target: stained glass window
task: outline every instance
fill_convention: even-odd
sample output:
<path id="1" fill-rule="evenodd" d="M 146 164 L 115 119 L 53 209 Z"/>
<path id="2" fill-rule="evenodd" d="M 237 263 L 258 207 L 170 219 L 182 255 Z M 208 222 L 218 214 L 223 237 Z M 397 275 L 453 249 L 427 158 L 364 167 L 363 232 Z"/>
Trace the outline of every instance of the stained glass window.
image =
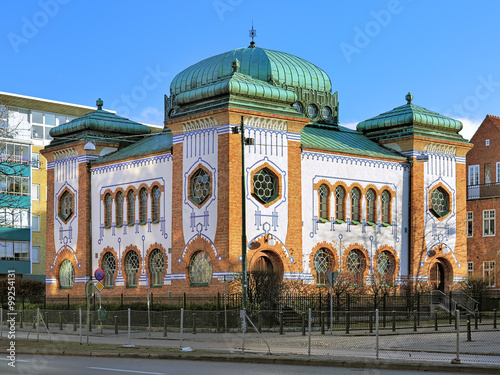
<path id="1" fill-rule="evenodd" d="M 369 189 L 366 194 L 367 204 L 367 221 L 370 222 L 374 223 L 376 222 L 375 203 L 376 197 L 375 193 L 373 189 Z"/>
<path id="2" fill-rule="evenodd" d="M 152 190 L 152 218 L 153 222 L 158 222 L 160 218 L 160 200 L 161 192 L 159 187 L 158 186 L 154 186 Z"/>
<path id="3" fill-rule="evenodd" d="M 351 220 L 359 222 L 360 220 L 360 192 L 358 188 L 353 188 L 351 192 L 351 198 L 352 206 L 351 204 L 352 210 L 352 216 Z"/>
<path id="4" fill-rule="evenodd" d="M 345 220 L 344 211 L 344 203 L 345 191 L 343 187 L 341 186 L 337 186 L 335 190 L 336 200 L 336 219 L 339 220 Z"/>
<path id="5" fill-rule="evenodd" d="M 136 252 L 134 251 L 129 251 L 126 256 L 125 263 L 126 267 L 127 279 L 127 286 L 132 287 L 138 286 L 137 285 L 137 275 L 139 268 L 139 258 Z"/>
<path id="6" fill-rule="evenodd" d="M 323 285 L 327 285 L 327 272 L 332 270 L 333 266 L 333 261 L 331 257 L 328 249 L 324 248 L 320 248 L 316 253 L 314 257 L 314 268 L 317 274 L 317 284 Z"/>
<path id="7" fill-rule="evenodd" d="M 190 200 L 197 204 L 201 204 L 207 199 L 211 192 L 211 185 L 210 176 L 204 169 L 200 168 L 192 175 L 190 183 L 191 183 L 190 190 L 191 188 Z"/>
<path id="8" fill-rule="evenodd" d="M 150 259 L 151 285 L 156 286 L 162 286 L 164 264 L 165 264 L 163 255 L 159 249 L 155 249 L 151 252 Z"/>
<path id="9" fill-rule="evenodd" d="M 65 259 L 61 264 L 61 266 L 59 272 L 59 276 L 60 286 L 63 288 L 72 288 L 75 279 L 74 268 L 71 262 L 72 261 Z"/>
<path id="10" fill-rule="evenodd" d="M 189 267 L 189 274 L 190 280 L 192 284 L 204 285 L 208 285 L 212 276 L 212 265 L 207 253 L 203 251 L 197 251 L 191 259 Z"/>
<path id="11" fill-rule="evenodd" d="M 318 191 L 319 195 L 320 207 L 319 213 L 320 213 L 319 217 L 325 220 L 329 220 L 328 209 L 328 205 L 329 189 L 326 184 L 322 184 L 321 186 L 320 184 Z"/>
<path id="12" fill-rule="evenodd" d="M 109 228 L 110 226 L 111 228 L 112 218 L 112 200 L 111 193 L 110 195 L 109 193 L 105 195 L 104 203 L 105 201 L 105 218 L 104 225 Z"/>
<path id="13" fill-rule="evenodd" d="M 104 282 L 105 282 L 105 286 L 110 287 L 114 286 L 114 276 L 116 269 L 116 260 L 113 254 L 109 252 L 107 252 L 104 256 L 103 258 L 102 265 L 105 277 Z"/>
<path id="14" fill-rule="evenodd" d="M 127 195 L 127 222 L 129 225 L 134 223 L 135 221 L 135 193 L 133 190 L 129 190 L 129 191 Z"/>
<path id="15" fill-rule="evenodd" d="M 346 269 L 349 274 L 353 277 L 354 281 L 362 285 L 362 279 L 363 273 L 365 269 L 365 260 L 363 254 L 358 250 L 351 250 L 348 255 L 346 261 Z"/>
<path id="16" fill-rule="evenodd" d="M 69 191 L 65 191 L 61 196 L 59 202 L 59 213 L 60 217 L 64 220 L 68 220 L 72 214 L 74 210 L 73 201 L 73 196 Z"/>
<path id="17" fill-rule="evenodd" d="M 260 201 L 265 204 L 269 203 L 273 201 L 277 198 L 278 194 L 278 179 L 275 174 L 271 172 L 268 168 L 263 168 L 254 174 L 253 179 L 253 192 L 255 197 Z"/>
<path id="18" fill-rule="evenodd" d="M 123 225 L 123 194 L 120 190 L 116 195 L 116 225 L 120 225 L 119 226 Z"/>
<path id="19" fill-rule="evenodd" d="M 146 223 L 147 221 L 147 207 L 148 193 L 145 187 L 140 190 L 140 222 L 142 223 Z"/>
<path id="20" fill-rule="evenodd" d="M 391 198 L 390 193 L 386 190 L 384 190 L 381 195 L 382 205 L 382 222 L 386 224 L 390 224 L 390 204 Z"/>

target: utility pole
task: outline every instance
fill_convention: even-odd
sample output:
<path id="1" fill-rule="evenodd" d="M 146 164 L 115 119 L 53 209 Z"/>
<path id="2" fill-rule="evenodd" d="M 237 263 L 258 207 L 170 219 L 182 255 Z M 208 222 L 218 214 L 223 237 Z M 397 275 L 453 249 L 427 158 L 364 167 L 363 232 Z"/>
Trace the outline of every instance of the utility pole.
<path id="1" fill-rule="evenodd" d="M 245 157 L 244 153 L 245 151 L 244 147 L 245 145 L 244 122 L 244 116 L 241 116 L 241 141 L 242 163 L 241 187 L 242 189 L 242 256 L 242 299 L 243 309 L 247 309 L 247 278 L 246 255 L 247 242 L 246 233 L 246 199 L 245 176 Z"/>

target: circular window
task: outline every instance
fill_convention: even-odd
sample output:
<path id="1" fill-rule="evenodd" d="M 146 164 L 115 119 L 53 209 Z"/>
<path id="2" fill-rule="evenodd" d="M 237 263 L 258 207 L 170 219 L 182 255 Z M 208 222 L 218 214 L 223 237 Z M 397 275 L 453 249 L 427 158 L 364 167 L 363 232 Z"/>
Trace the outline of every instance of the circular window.
<path id="1" fill-rule="evenodd" d="M 253 181 L 253 195 L 262 203 L 266 204 L 271 202 L 275 200 L 278 196 L 278 179 L 276 175 L 267 168 L 263 168 L 254 174 Z"/>
<path id="2" fill-rule="evenodd" d="M 294 104 L 292 105 L 295 110 L 299 113 L 303 113 L 304 109 L 303 104 L 299 102 L 294 102 L 296 103 L 292 103 Z"/>
<path id="3" fill-rule="evenodd" d="M 432 191 L 431 196 L 431 211 L 437 218 L 446 216 L 449 212 L 449 195 L 441 186 Z"/>
<path id="4" fill-rule="evenodd" d="M 332 113 L 332 111 L 330 107 L 326 106 L 322 108 L 322 116 L 323 120 L 327 121 L 331 119 Z"/>
<path id="5" fill-rule="evenodd" d="M 318 108 L 316 105 L 312 104 L 310 104 L 309 106 L 308 104 L 307 111 L 308 117 L 312 119 L 316 118 L 318 114 Z"/>

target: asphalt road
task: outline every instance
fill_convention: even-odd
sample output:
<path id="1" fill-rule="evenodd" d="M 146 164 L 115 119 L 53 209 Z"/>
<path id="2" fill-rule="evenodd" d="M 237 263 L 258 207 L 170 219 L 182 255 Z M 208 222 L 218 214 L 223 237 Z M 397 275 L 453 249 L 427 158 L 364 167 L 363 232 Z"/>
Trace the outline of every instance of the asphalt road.
<path id="1" fill-rule="evenodd" d="M 416 375 L 422 372 L 403 370 L 387 370 L 327 367 L 317 366 L 301 366 L 272 364 L 233 363 L 180 360 L 169 360 L 122 358 L 84 357 L 68 356 L 17 355 L 15 368 L 9 366 L 6 358 L 0 358 L 0 374 L 5 375 L 49 375 L 121 375 L 142 375 L 232 375 L 269 374 L 304 375 L 333 374 L 337 375 L 352 374 L 388 375 L 395 374 Z M 441 374 L 437 372 L 426 372 L 426 375 Z M 447 372 L 447 374 L 464 374 Z"/>

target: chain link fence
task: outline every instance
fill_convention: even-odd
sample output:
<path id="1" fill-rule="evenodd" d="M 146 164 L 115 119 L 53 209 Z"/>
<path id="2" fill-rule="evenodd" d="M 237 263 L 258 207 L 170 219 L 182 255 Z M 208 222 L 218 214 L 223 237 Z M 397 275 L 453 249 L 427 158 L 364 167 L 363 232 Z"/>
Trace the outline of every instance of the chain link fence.
<path id="1" fill-rule="evenodd" d="M 500 346 L 499 317 L 497 311 L 468 314 L 456 311 L 453 315 L 447 312 L 370 311 L 257 310 L 228 310 L 214 311 L 192 310 L 141 311 L 129 310 L 108 311 L 105 315 L 101 311 L 73 310 L 37 310 L 19 310 L 8 316 L 6 310 L 1 310 L 0 336 L 6 337 L 13 315 L 18 335 L 22 333 L 32 340 L 40 335 L 65 335 L 81 342 L 88 332 L 91 341 L 124 343 L 139 340 L 155 340 L 151 346 L 158 345 L 163 342 L 172 347 L 182 348 L 187 345 L 196 350 L 227 350 L 245 353 L 294 354 L 318 356 L 353 357 L 426 361 L 447 361 L 500 365 Z"/>

